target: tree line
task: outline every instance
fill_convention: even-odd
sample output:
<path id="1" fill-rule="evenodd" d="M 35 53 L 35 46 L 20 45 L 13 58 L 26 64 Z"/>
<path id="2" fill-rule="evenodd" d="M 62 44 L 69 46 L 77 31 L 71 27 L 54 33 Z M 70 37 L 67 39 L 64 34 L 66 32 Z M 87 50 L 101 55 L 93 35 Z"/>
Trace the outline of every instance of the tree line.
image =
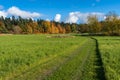
<path id="1" fill-rule="evenodd" d="M 26 19 L 25 19 L 19 16 L 18 18 L 15 18 L 15 16 L 13 16 L 10 18 L 5 17 L 4 19 L 4 17 L 0 17 L 0 33 L 18 34 L 37 34 L 42 33 L 55 34 L 62 33 L 60 34 L 67 33 L 86 33 L 100 35 L 120 35 L 120 20 L 119 16 L 115 13 L 113 12 L 109 12 L 106 16 L 105 20 L 101 21 L 100 22 L 96 15 L 90 15 L 89 14 L 87 23 L 81 24 L 74 23 L 70 24 L 70 23 L 59 22 L 51 21 L 46 21 L 41 19 L 35 20 L 30 19 L 32 18 Z"/>
<path id="2" fill-rule="evenodd" d="M 108 12 L 110 13 L 106 14 L 105 19 L 103 21 L 99 21 L 96 15 L 92 15 L 88 16 L 88 20 L 87 24 L 80 24 L 79 28 L 79 32 L 83 33 L 87 33 L 86 32 L 92 35 L 92 34 L 97 35 L 108 35 L 115 36 L 113 35 L 118 36 L 120 35 L 120 17 L 114 12 Z"/>

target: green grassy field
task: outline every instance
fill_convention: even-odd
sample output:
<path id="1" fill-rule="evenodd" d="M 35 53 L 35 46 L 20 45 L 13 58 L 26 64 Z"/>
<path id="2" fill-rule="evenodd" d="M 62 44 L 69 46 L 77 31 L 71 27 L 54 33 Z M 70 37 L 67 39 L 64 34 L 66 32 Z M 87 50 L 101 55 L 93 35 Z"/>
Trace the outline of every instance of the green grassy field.
<path id="1" fill-rule="evenodd" d="M 37 78 L 42 78 L 44 74 L 45 75 L 50 74 L 53 70 L 63 64 L 63 63 L 68 60 L 70 55 L 71 57 L 72 51 L 73 51 L 77 48 L 83 44 L 87 41 L 87 38 L 81 37 L 69 38 L 52 38 L 46 37 L 50 35 L 14 35 L 10 36 L 1 36 L 0 39 L 1 43 L 0 44 L 0 79 L 2 80 L 6 79 L 7 80 L 17 78 L 15 79 L 20 78 L 28 79 L 28 80 L 31 79 L 31 73 L 33 75 L 32 77 L 33 79 L 39 77 Z M 39 75 L 35 75 L 38 74 L 39 72 Z M 39 76 L 40 74 L 41 76 L 41 77 Z M 29 76 L 30 78 L 28 78 Z"/>
<path id="2" fill-rule="evenodd" d="M 104 67 L 107 80 L 120 80 L 120 37 L 96 37 L 97 41 L 98 39 L 100 54 L 101 52 L 101 56 L 103 63 Z"/>
<path id="3" fill-rule="evenodd" d="M 46 34 L 42 35 L 43 34 L 39 35 L 10 35 L 0 36 L 0 80 L 107 80 L 119 80 L 120 78 L 120 73 L 119 69 L 120 67 L 119 63 L 120 65 L 119 59 L 120 61 L 119 55 L 120 49 L 120 38 L 118 37 L 98 37 L 90 38 L 92 37 L 73 36 L 68 34 L 66 35 L 61 35 L 59 36 Z"/>

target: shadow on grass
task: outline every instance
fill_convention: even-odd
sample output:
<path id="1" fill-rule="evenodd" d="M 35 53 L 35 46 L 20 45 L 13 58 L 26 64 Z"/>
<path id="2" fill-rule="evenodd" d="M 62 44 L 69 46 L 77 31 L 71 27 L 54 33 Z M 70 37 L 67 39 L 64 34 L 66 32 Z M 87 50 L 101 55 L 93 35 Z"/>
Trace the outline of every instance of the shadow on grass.
<path id="1" fill-rule="evenodd" d="M 93 38 L 90 39 L 93 39 L 95 41 L 96 45 L 96 60 L 95 64 L 97 67 L 95 70 L 97 75 L 96 78 L 100 80 L 107 80 L 105 76 L 105 73 L 102 60 L 101 55 L 99 49 L 99 45 L 97 39 Z"/>

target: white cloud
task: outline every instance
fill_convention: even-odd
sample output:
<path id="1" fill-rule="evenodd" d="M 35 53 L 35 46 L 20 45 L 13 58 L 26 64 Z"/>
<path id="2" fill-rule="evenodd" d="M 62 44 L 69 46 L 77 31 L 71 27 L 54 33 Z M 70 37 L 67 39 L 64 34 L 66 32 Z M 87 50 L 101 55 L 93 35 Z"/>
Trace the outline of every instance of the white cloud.
<path id="1" fill-rule="evenodd" d="M 13 6 L 14 7 L 11 7 L 7 10 L 2 10 L 0 12 L 0 16 L 6 17 L 9 16 L 9 17 L 13 15 L 14 16 L 21 16 L 23 18 L 33 18 L 31 19 L 36 18 L 38 18 L 42 15 L 39 13 L 35 12 L 31 12 L 22 10 L 17 7 Z M 1 10 L 2 9 L 2 6 L 0 5 Z"/>
<path id="2" fill-rule="evenodd" d="M 25 11 L 18 8 L 19 7 L 12 6 L 12 7 L 8 9 L 7 13 L 11 15 L 17 16 L 21 16 L 23 18 L 37 18 L 41 16 L 42 15 L 36 12 L 32 12 L 34 13 L 27 11 Z"/>
<path id="3" fill-rule="evenodd" d="M 1 4 L 0 7 L 0 9 L 3 9 L 4 8 Z"/>
<path id="4" fill-rule="evenodd" d="M 7 17 L 7 12 L 3 11 L 0 11 L 0 17 L 3 16 L 3 17 Z"/>
<path id="5" fill-rule="evenodd" d="M 79 21 L 85 23 L 87 22 L 87 17 L 90 15 L 95 15 L 100 19 L 104 18 L 104 14 L 99 12 L 95 12 L 87 13 L 76 12 L 73 12 L 69 13 L 69 15 L 66 20 L 65 22 L 68 23 L 77 23 Z"/>
<path id="6" fill-rule="evenodd" d="M 97 16 L 99 20 L 101 20 L 105 19 L 105 15 L 103 13 L 97 12 L 90 12 L 86 13 L 76 12 L 70 12 L 68 16 L 69 17 L 66 17 L 64 22 L 69 23 L 75 23 L 79 22 L 86 23 L 87 21 L 87 17 L 90 15 L 96 15 Z M 19 9 L 20 8 L 14 6 L 12 7 L 8 8 L 10 9 L 4 10 L 0 10 L 0 16 L 6 17 L 10 16 L 8 17 L 11 17 L 11 15 L 17 16 L 21 16 L 23 18 L 32 18 L 32 19 L 41 17 L 41 14 L 36 12 L 31 12 Z M 56 14 L 54 19 L 56 22 L 60 22 L 61 18 L 61 14 Z M 51 21 L 48 19 L 46 19 L 46 21 Z"/>
<path id="7" fill-rule="evenodd" d="M 104 20 L 105 19 L 108 17 L 104 16 Z"/>
<path id="8" fill-rule="evenodd" d="M 46 21 L 50 21 L 51 20 L 47 18 Z"/>
<path id="9" fill-rule="evenodd" d="M 66 23 L 75 23 L 79 20 L 79 16 L 80 16 L 82 15 L 78 12 L 72 12 L 70 13 L 69 14 L 69 15 L 66 21 Z"/>
<path id="10" fill-rule="evenodd" d="M 60 22 L 61 16 L 61 14 L 56 14 L 55 18 L 53 19 L 57 22 Z"/>

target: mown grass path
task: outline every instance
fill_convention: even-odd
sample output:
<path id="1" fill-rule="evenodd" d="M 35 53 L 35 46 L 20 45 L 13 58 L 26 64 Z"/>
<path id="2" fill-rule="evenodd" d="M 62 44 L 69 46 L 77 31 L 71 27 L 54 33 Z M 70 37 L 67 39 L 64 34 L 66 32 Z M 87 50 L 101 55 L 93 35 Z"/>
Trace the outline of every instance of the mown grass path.
<path id="1" fill-rule="evenodd" d="M 51 38 L 45 37 L 49 35 L 15 35 L 11 36 L 4 36 L 0 37 L 0 41 L 2 41 L 2 43 L 0 43 L 0 80 L 39 80 L 43 79 L 47 76 L 48 76 L 58 70 L 59 68 L 60 67 L 67 63 L 74 55 L 74 52 L 88 41 L 88 38 L 84 37 L 76 37 L 58 38 Z"/>
<path id="2" fill-rule="evenodd" d="M 33 35 L 27 36 L 23 36 L 19 35 L 17 36 L 10 36 L 12 37 L 7 36 L 0 39 L 0 40 L 6 42 L 4 43 L 0 43 L 1 47 L 0 48 L 0 64 L 4 67 L 0 67 L 0 80 L 106 80 L 103 64 L 100 51 L 99 50 L 99 46 L 97 40 L 93 38 L 87 37 L 82 37 L 78 36 L 73 38 L 46 38 L 46 37 L 42 35 L 40 36 Z M 7 65 L 9 66 L 4 66 Z M 3 73 L 4 71 L 4 75 Z"/>
<path id="3" fill-rule="evenodd" d="M 78 48 L 78 46 L 74 49 L 72 49 L 72 46 L 69 50 L 68 49 L 66 54 L 66 52 L 56 56 L 51 58 L 52 59 L 48 60 L 42 64 L 38 65 L 34 67 L 28 71 L 24 71 L 26 72 L 22 74 L 21 75 L 14 78 L 14 80 L 40 80 L 47 79 L 47 77 L 53 75 L 54 73 L 55 75 L 57 71 L 65 65 L 69 63 L 71 63 L 69 62 L 75 58 L 75 57 L 78 58 L 77 55 L 78 57 L 78 53 L 85 47 L 83 47 L 86 43 L 87 41 L 88 43 L 88 40 L 84 40 L 86 41 L 81 42 L 79 46 Z M 74 67 L 71 67 L 68 65 L 67 69 L 68 68 L 72 68 L 71 69 Z M 74 65 L 74 63 L 69 64 L 72 65 L 70 66 Z M 70 77 L 70 75 L 67 76 L 66 74 L 66 78 L 67 77 Z M 82 64 L 80 63 L 79 61 L 77 62 L 81 64 L 77 64 L 78 65 Z M 84 53 L 83 55 L 80 56 L 83 57 L 84 57 Z M 66 72 L 67 70 L 68 69 L 63 70 Z M 82 59 L 81 57 L 81 61 L 82 63 Z M 75 65 L 74 68 L 76 65 L 76 62 Z M 58 80 L 58 76 L 57 78 L 57 80 Z M 68 74 L 69 73 L 65 73 L 67 74 Z M 57 75 L 59 76 L 61 75 Z M 72 75 L 71 76 L 72 78 Z"/>
<path id="4" fill-rule="evenodd" d="M 95 42 L 96 46 L 95 44 L 96 50 L 96 55 L 95 53 L 96 58 L 95 61 L 95 65 L 98 66 L 96 69 L 97 76 L 95 76 L 99 79 L 97 80 L 106 80 L 105 73 L 105 72 L 102 59 L 101 54 L 99 50 L 99 44 L 97 39 L 93 38 L 92 38 Z"/>
<path id="5" fill-rule="evenodd" d="M 83 75 L 83 72 L 82 72 L 84 68 L 85 64 L 88 64 L 86 62 L 89 57 L 92 53 L 90 52 L 92 51 L 96 48 L 94 47 L 93 46 L 93 42 L 95 42 L 91 39 L 90 39 L 83 45 L 81 46 L 83 47 L 79 47 L 76 51 L 75 49 L 74 56 L 72 56 L 72 58 L 58 69 L 59 70 L 55 70 L 57 71 L 55 72 L 46 78 L 44 79 L 47 80 L 78 80 L 82 79 Z"/>
<path id="6" fill-rule="evenodd" d="M 96 38 L 98 41 L 99 45 L 99 49 L 101 56 L 105 72 L 106 79 L 109 80 L 120 80 L 120 37 L 118 36 L 119 37 L 111 36 L 113 37 L 109 36 L 105 37 L 107 36 L 103 37 L 93 37 Z"/>
<path id="7" fill-rule="evenodd" d="M 74 52 L 74 56 L 67 62 L 58 69 L 52 74 L 45 78 L 44 80 L 106 80 L 105 74 L 102 61 L 100 52 L 99 51 L 98 43 L 96 39 L 92 38 L 88 40 L 84 45 Z"/>

